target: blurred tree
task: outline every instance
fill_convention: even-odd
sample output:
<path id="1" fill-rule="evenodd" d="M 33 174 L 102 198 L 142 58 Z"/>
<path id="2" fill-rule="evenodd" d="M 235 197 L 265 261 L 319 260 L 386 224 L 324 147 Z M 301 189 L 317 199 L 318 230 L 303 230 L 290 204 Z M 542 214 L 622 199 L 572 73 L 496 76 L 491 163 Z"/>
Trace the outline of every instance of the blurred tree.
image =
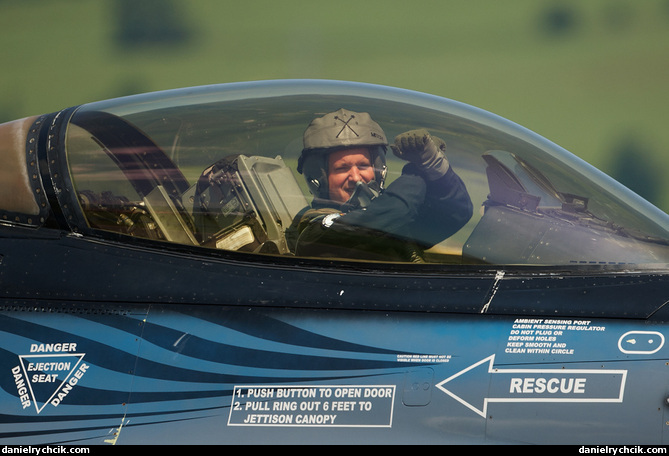
<path id="1" fill-rule="evenodd" d="M 149 46 L 172 46 L 186 44 L 193 36 L 192 28 L 186 23 L 185 16 L 181 10 L 186 3 L 180 3 L 173 0 L 113 0 L 113 15 L 116 27 L 114 39 L 118 46 L 124 49 L 134 49 Z"/>
<path id="2" fill-rule="evenodd" d="M 609 30 L 617 33 L 629 29 L 636 18 L 636 12 L 632 4 L 623 0 L 610 0 L 603 5 L 602 16 L 604 24 Z"/>
<path id="3" fill-rule="evenodd" d="M 609 167 L 611 176 L 650 202 L 657 205 L 659 200 L 662 187 L 661 167 L 654 161 L 655 153 L 646 146 L 636 137 L 629 135 L 618 142 L 613 148 Z"/>
<path id="4" fill-rule="evenodd" d="M 539 20 L 539 25 L 540 31 L 550 37 L 559 37 L 568 35 L 576 31 L 578 24 L 578 19 L 577 14 L 571 6 L 559 2 L 550 5 L 541 12 Z"/>

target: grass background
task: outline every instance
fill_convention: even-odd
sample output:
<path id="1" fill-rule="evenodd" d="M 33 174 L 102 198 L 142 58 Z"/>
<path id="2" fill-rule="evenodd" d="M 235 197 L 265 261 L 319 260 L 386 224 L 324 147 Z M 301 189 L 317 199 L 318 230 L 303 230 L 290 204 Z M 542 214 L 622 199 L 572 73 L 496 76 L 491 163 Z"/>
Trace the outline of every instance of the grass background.
<path id="1" fill-rule="evenodd" d="M 264 79 L 295 78 L 342 79 L 395 86 L 439 95 L 489 110 L 537 132 L 618 179 L 665 211 L 669 213 L 669 127 L 669 0 L 245 0 L 0 0 L 0 121 L 53 111 L 69 106 L 134 93 L 197 85 Z"/>

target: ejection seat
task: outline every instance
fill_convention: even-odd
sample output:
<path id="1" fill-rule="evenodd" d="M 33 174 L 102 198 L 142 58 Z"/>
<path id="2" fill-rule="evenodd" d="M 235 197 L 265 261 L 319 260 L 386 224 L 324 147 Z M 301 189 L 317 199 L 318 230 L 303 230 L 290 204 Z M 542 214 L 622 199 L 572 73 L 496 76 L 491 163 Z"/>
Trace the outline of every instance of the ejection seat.
<path id="1" fill-rule="evenodd" d="M 203 171 L 197 183 L 181 196 L 185 206 L 190 212 L 200 245 L 216 248 L 249 252 L 275 254 L 290 254 L 284 233 L 296 215 L 307 206 L 308 202 L 291 171 L 280 156 L 273 158 L 258 156 L 232 155 L 220 160 Z"/>

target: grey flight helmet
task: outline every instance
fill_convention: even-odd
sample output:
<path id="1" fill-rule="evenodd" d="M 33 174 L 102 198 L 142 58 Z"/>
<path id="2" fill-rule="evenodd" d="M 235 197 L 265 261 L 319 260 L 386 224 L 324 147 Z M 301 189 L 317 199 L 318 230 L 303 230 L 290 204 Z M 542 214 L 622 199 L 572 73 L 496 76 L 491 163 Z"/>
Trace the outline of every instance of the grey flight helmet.
<path id="1" fill-rule="evenodd" d="M 387 139 L 381 127 L 365 112 L 360 113 L 347 110 L 343 108 L 313 120 L 305 131 L 303 137 L 303 150 L 298 162 L 298 172 L 304 175 L 310 191 L 316 198 L 329 199 L 327 178 L 328 172 L 328 155 L 335 151 L 351 148 L 366 147 L 370 153 L 375 173 L 375 182 L 379 189 L 383 188 L 387 171 L 386 156 Z"/>

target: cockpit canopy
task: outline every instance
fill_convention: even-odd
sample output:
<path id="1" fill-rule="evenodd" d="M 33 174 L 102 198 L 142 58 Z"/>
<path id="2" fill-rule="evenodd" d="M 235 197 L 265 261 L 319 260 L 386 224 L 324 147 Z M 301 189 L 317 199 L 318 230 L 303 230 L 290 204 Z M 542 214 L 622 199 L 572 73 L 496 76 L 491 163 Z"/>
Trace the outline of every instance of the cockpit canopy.
<path id="1" fill-rule="evenodd" d="M 369 113 L 391 139 L 404 131 L 421 128 L 444 140 L 449 163 L 464 182 L 476 210 L 465 226 L 424 253 L 425 262 L 447 264 L 540 265 L 659 265 L 664 268 L 669 262 L 669 217 L 616 182 L 554 144 L 521 127 L 489 113 L 443 98 L 379 86 L 325 81 L 276 81 L 219 85 L 154 93 L 83 105 L 63 115 L 58 158 L 66 161 L 64 183 L 73 199 L 75 228 L 82 233 L 129 236 L 192 247 L 270 255 L 293 255 L 284 232 L 298 214 L 310 205 L 312 197 L 302 175 L 296 172 L 304 130 L 312 119 L 341 108 Z M 399 176 L 404 163 L 388 153 L 386 186 Z"/>

